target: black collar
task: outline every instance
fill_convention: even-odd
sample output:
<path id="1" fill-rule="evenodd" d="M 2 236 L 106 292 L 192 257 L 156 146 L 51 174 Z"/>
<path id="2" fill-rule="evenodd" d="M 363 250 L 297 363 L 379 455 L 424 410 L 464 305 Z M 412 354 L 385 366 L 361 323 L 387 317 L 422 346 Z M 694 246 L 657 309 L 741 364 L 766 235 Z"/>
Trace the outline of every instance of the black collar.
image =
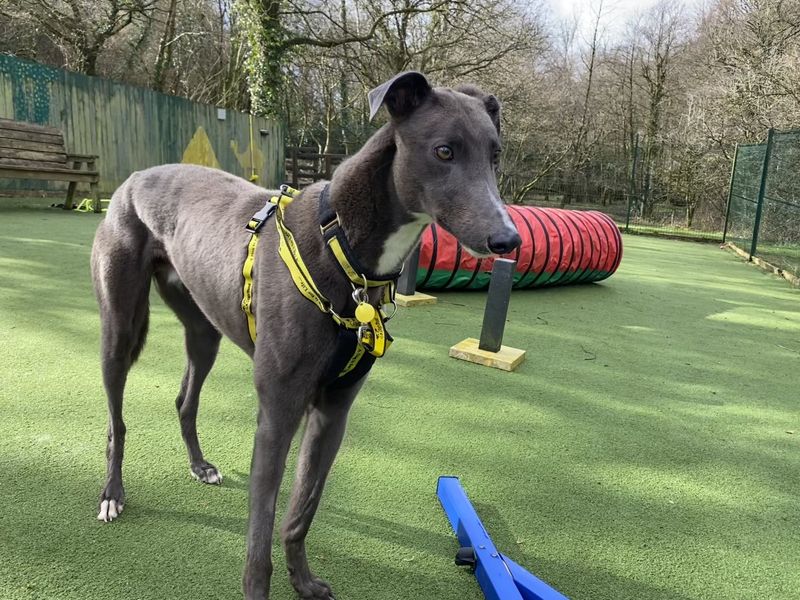
<path id="1" fill-rule="evenodd" d="M 394 282 L 400 277 L 400 271 L 384 275 L 378 275 L 364 268 L 355 256 L 343 230 L 338 216 L 330 202 L 330 182 L 323 189 L 319 196 L 319 216 L 320 228 L 326 244 L 331 250 L 341 269 L 354 285 L 362 287 L 380 287 Z"/>

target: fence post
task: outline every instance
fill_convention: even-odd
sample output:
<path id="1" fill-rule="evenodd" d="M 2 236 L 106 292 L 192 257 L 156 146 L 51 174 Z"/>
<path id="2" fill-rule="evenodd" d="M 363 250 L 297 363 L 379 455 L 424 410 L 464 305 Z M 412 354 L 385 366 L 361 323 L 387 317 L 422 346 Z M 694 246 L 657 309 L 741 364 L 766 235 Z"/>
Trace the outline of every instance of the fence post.
<path id="1" fill-rule="evenodd" d="M 635 195 L 636 185 L 636 173 L 639 144 L 639 133 L 637 132 L 635 140 L 635 143 L 633 155 L 633 163 L 631 171 L 630 188 L 627 206 L 625 228 L 625 232 L 628 232 L 630 220 L 632 202 Z"/>
<path id="2" fill-rule="evenodd" d="M 751 260 L 756 253 L 758 238 L 759 233 L 764 199 L 768 177 L 768 172 L 774 136 L 774 129 L 770 127 L 768 134 L 759 190 L 758 201 L 755 218 L 752 240 L 749 259 Z"/>
<path id="3" fill-rule="evenodd" d="M 734 180 L 735 176 L 738 156 L 739 144 L 737 143 L 735 147 L 735 152 L 729 182 L 729 190 L 727 202 L 724 227 L 722 241 L 723 245 L 726 241 L 732 200 Z"/>
<path id="4" fill-rule="evenodd" d="M 298 182 L 299 178 L 298 169 L 298 159 L 297 155 L 298 153 L 298 149 L 295 145 L 291 148 L 292 168 L 292 185 L 295 189 L 299 187 L 299 183 Z"/>

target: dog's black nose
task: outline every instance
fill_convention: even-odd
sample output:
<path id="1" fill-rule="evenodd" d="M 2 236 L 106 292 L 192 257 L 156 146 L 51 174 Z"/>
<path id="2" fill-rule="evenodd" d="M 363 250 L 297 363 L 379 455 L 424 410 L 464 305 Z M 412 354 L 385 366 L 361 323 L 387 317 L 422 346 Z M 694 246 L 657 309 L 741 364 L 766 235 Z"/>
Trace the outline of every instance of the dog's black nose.
<path id="1" fill-rule="evenodd" d="M 489 250 L 493 253 L 500 255 L 507 254 L 521 245 L 521 239 L 517 231 L 513 230 L 511 232 L 493 235 L 489 237 L 488 242 Z"/>

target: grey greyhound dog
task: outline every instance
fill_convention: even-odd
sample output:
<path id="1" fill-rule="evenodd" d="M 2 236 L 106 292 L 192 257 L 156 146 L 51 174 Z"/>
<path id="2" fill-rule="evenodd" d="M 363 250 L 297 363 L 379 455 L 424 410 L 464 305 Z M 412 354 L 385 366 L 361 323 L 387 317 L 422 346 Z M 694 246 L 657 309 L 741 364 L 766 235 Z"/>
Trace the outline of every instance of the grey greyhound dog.
<path id="1" fill-rule="evenodd" d="M 428 223 L 435 222 L 449 231 L 477 256 L 508 253 L 519 246 L 520 238 L 499 197 L 495 174 L 500 147 L 500 106 L 496 99 L 475 87 L 433 88 L 421 73 L 405 71 L 369 93 L 371 117 L 384 105 L 391 119 L 335 171 L 331 181 L 309 185 L 290 205 L 282 203 L 272 220 L 280 225 L 258 228 L 260 243 L 252 248 L 253 232 L 244 226 L 268 220 L 270 192 L 219 170 L 187 165 L 165 165 L 132 174 L 114 194 L 106 218 L 98 227 L 92 251 L 92 276 L 100 310 L 102 374 L 109 410 L 106 483 L 101 493 L 99 519 L 110 522 L 121 514 L 125 500 L 121 472 L 126 429 L 122 417 L 123 393 L 128 372 L 142 350 L 148 328 L 150 280 L 184 326 L 187 364 L 176 403 L 192 476 L 211 485 L 222 483 L 222 475 L 202 454 L 195 425 L 201 387 L 214 362 L 223 334 L 252 358 L 259 408 L 250 476 L 249 522 L 243 588 L 247 600 L 268 598 L 272 569 L 271 549 L 277 496 L 293 434 L 306 419 L 289 506 L 280 532 L 292 585 L 303 599 L 331 600 L 331 586 L 310 571 L 304 543 L 328 474 L 343 437 L 348 412 L 372 362 L 348 378 L 331 369 L 353 316 L 368 303 L 367 318 L 357 322 L 359 336 L 347 351 L 370 346 L 371 324 L 382 326 L 387 285 L 356 287 L 333 251 L 320 216 L 329 213 L 359 277 L 393 279 Z M 295 253 L 327 303 L 321 307 L 304 294 L 279 248 L 288 241 L 281 227 L 290 232 Z M 243 294 L 247 296 L 252 319 L 243 312 Z M 243 280 L 251 279 L 251 292 L 243 292 Z M 242 270 L 249 254 L 251 276 Z"/>

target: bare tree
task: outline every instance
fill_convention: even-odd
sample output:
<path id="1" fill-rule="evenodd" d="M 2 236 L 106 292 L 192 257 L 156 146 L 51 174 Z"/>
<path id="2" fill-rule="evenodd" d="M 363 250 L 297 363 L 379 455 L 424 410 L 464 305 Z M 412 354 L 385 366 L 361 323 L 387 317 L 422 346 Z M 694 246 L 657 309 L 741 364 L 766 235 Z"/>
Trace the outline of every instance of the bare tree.
<path id="1" fill-rule="evenodd" d="M 131 25 L 135 19 L 143 16 L 152 8 L 153 0 L 31 0 L 8 0 L 7 14 L 12 18 L 32 21 L 62 50 L 64 57 L 64 65 L 68 68 L 91 75 L 97 74 L 97 63 L 101 52 L 109 40 Z"/>
<path id="2" fill-rule="evenodd" d="M 642 164 L 644 179 L 644 187 L 642 197 L 643 211 L 646 215 L 653 208 L 653 184 L 654 170 L 661 153 L 661 143 L 660 138 L 664 122 L 664 109 L 672 87 L 672 69 L 676 52 L 679 48 L 683 24 L 682 19 L 682 5 L 675 0 L 661 0 L 646 14 L 641 26 L 641 45 L 640 64 L 646 101 L 645 134 L 645 144 Z"/>

